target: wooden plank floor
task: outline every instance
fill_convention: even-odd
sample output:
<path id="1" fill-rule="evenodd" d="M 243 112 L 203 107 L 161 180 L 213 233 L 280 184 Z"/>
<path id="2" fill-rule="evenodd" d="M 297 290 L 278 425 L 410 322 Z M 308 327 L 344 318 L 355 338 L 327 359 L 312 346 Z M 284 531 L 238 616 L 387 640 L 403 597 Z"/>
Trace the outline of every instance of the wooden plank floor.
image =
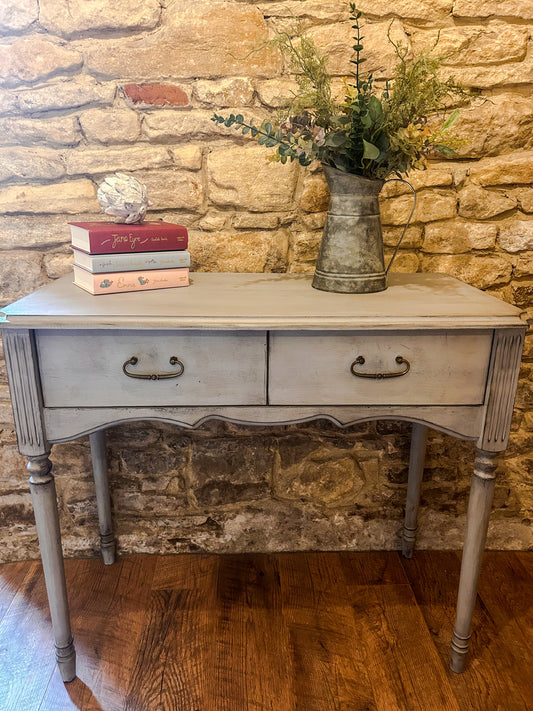
<path id="1" fill-rule="evenodd" d="M 0 566 L 0 711 L 364 711 L 466 711 L 533 711 L 533 553 L 486 552 L 474 620 L 473 656 L 465 674 L 455 675 L 448 668 L 448 648 L 452 630 L 460 559 L 459 553 L 419 551 L 410 562 L 395 553 L 310 553 L 220 556 L 209 555 L 135 556 L 122 559 L 110 567 L 97 560 L 66 560 L 67 579 L 78 660 L 78 679 L 67 685 L 62 684 L 53 659 L 53 643 L 40 562 L 16 563 Z"/>

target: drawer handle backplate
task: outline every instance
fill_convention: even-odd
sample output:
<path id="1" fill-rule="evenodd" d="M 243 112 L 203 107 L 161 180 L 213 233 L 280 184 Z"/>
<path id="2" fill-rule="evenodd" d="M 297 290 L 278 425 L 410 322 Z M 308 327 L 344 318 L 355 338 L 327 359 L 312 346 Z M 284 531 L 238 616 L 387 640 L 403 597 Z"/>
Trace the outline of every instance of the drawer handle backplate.
<path id="1" fill-rule="evenodd" d="M 399 355 L 395 359 L 396 363 L 403 365 L 402 369 L 398 371 L 373 373 L 362 372 L 356 369 L 356 365 L 363 365 L 365 362 L 365 358 L 360 354 L 352 363 L 350 369 L 353 375 L 358 377 L 382 380 L 381 379 L 397 377 L 407 374 L 410 369 L 410 364 L 408 360 Z"/>
<path id="2" fill-rule="evenodd" d="M 129 377 L 139 379 L 156 380 L 176 378 L 182 375 L 184 371 L 184 364 L 175 356 L 170 357 L 169 361 L 170 365 L 177 366 L 180 368 L 177 372 L 167 373 L 156 373 L 152 374 L 148 373 L 138 373 L 128 372 L 127 367 L 130 365 L 135 366 L 138 362 L 138 357 L 133 356 L 123 364 L 122 369 L 125 375 Z"/>

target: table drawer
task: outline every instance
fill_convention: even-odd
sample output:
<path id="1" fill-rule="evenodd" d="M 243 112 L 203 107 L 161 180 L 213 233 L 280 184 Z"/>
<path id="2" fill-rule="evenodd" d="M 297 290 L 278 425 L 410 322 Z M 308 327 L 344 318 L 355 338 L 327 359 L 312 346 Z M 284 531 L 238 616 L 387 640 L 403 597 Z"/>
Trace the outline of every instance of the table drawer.
<path id="1" fill-rule="evenodd" d="M 36 340 L 44 403 L 45 407 L 70 407 L 208 405 L 253 405 L 266 403 L 266 332 L 196 331 L 83 331 L 37 331 Z M 144 378 L 133 377 L 138 375 L 153 376 Z"/>
<path id="2" fill-rule="evenodd" d="M 437 332 L 351 332 L 318 333 L 275 332 L 270 335 L 269 375 L 269 403 L 273 405 L 367 404 L 406 405 L 477 405 L 483 403 L 492 339 L 492 330 L 461 333 Z"/>

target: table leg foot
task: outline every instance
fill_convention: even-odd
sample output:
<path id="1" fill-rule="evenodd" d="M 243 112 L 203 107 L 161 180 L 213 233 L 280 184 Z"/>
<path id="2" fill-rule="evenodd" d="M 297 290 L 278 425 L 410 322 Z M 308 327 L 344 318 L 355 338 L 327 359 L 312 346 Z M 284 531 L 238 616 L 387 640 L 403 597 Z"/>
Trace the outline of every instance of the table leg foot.
<path id="1" fill-rule="evenodd" d="M 100 534 L 100 545 L 103 561 L 105 565 L 112 565 L 115 561 L 116 547 L 115 543 L 115 539 L 113 533 L 107 534 Z"/>
<path id="2" fill-rule="evenodd" d="M 407 559 L 411 559 L 413 555 L 415 544 L 415 540 L 416 528 L 413 532 L 412 538 L 408 538 L 406 529 L 405 528 L 403 533 L 402 548 L 402 556 Z"/>
<path id="3" fill-rule="evenodd" d="M 76 677 L 76 654 L 72 638 L 69 643 L 63 647 L 59 647 L 56 643 L 56 659 L 63 682 L 67 683 L 73 681 Z"/>
<path id="4" fill-rule="evenodd" d="M 469 647 L 470 636 L 463 638 L 459 637 L 454 630 L 451 643 L 450 654 L 450 667 L 453 672 L 458 673 L 462 673 L 465 669 Z"/>

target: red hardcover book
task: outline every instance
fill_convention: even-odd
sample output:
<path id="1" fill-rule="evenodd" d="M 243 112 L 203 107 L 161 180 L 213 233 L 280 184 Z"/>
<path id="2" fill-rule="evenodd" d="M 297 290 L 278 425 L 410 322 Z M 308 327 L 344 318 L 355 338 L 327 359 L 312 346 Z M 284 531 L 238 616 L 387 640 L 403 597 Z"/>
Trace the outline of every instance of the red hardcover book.
<path id="1" fill-rule="evenodd" d="M 186 227 L 161 221 L 152 221 L 129 225 L 96 221 L 94 222 L 77 222 L 69 223 L 71 231 L 72 245 L 76 248 L 90 254 L 102 254 L 134 252 L 180 250 L 186 249 L 188 245 L 188 232 Z"/>

